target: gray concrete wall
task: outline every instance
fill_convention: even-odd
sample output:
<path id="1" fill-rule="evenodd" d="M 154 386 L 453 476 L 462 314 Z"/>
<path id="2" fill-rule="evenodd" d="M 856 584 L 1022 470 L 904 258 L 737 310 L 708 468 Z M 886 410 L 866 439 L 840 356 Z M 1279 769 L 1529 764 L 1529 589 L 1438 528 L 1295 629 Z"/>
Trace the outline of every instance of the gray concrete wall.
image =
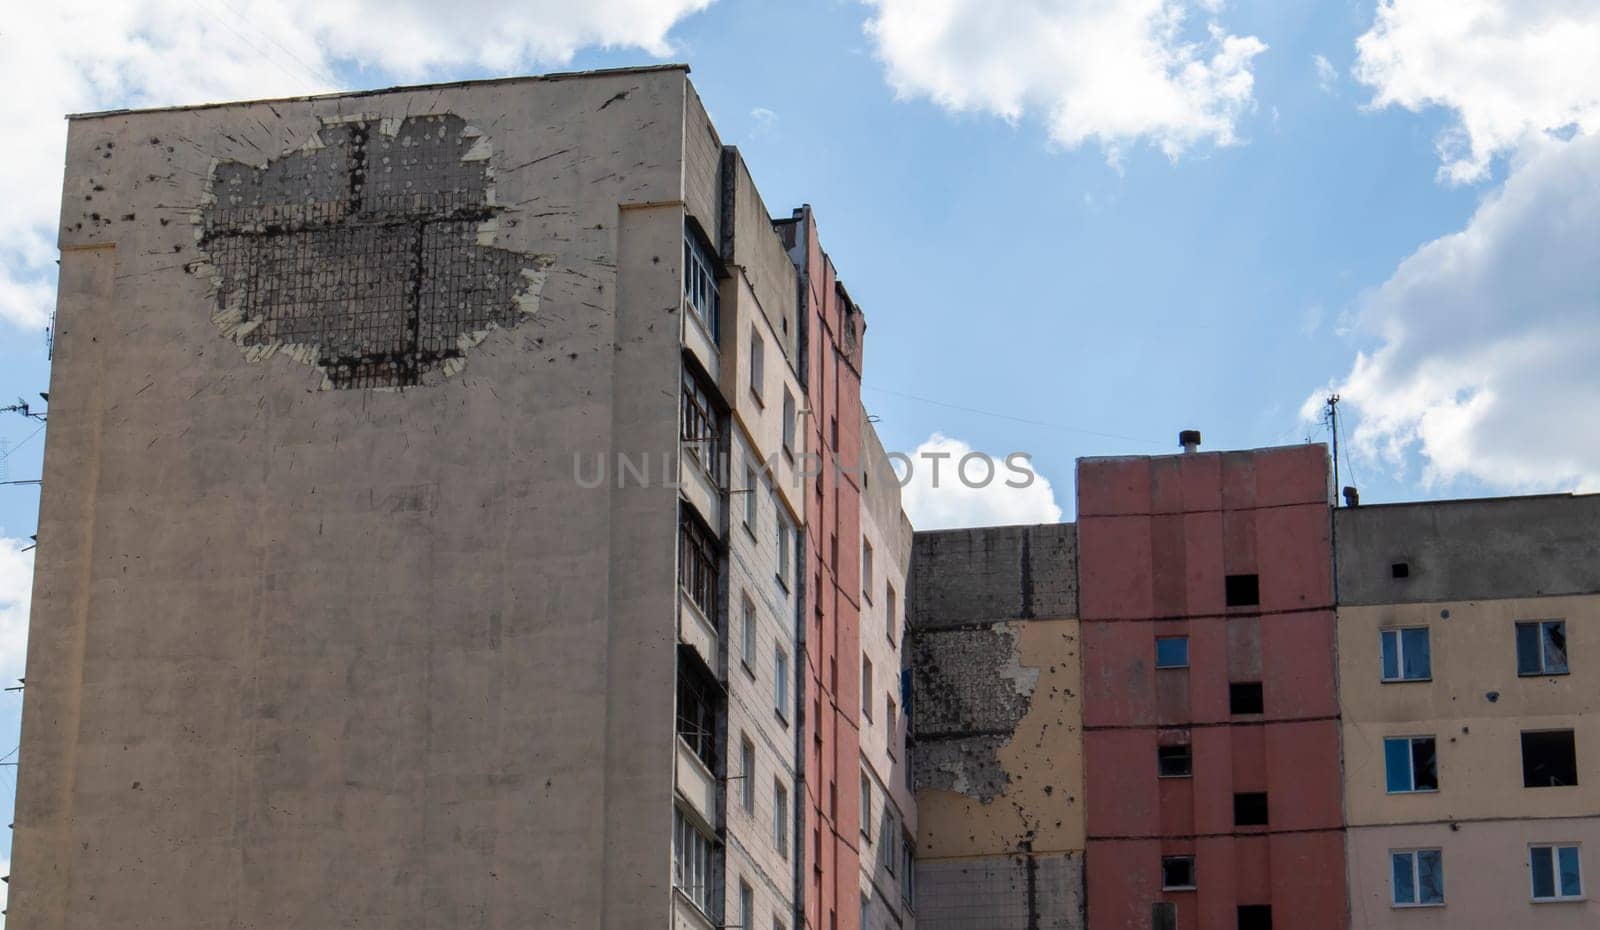
<path id="1" fill-rule="evenodd" d="M 1082 853 L 1059 854 L 1022 854 L 918 862 L 916 911 L 919 930 L 1073 930 L 1084 927 L 1084 861 Z"/>
<path id="2" fill-rule="evenodd" d="M 665 69 L 75 119 L 70 129 L 62 229 L 61 287 L 16 816 L 9 921 L 16 928 L 420 927 L 644 927 L 664 921 L 670 898 L 676 492 L 667 486 L 579 489 L 573 456 L 670 454 L 677 441 L 684 73 Z M 350 160 L 327 159 L 358 121 L 367 135 L 369 193 L 388 168 L 421 186 L 392 190 L 398 210 L 457 209 L 406 192 L 495 190 L 465 204 L 472 241 L 450 240 L 453 256 L 515 270 L 516 305 L 486 323 L 424 317 L 444 329 L 438 363 L 398 390 L 346 388 L 302 333 L 351 323 L 306 296 L 272 296 L 283 326 L 250 328 L 211 231 L 298 243 L 282 274 L 315 257 L 355 274 L 370 235 L 308 239 L 300 222 L 370 218 L 374 201 L 355 206 Z M 307 168 L 298 181 L 328 215 L 224 218 L 207 209 L 230 203 L 213 182 L 232 171 L 248 188 L 253 167 L 289 159 Z M 476 132 L 441 161 L 406 139 L 406 117 L 451 115 Z M 406 281 L 319 281 L 318 295 L 394 286 L 393 300 L 368 299 L 378 329 L 395 326 L 392 300 L 411 301 Z M 441 118 L 442 143 L 460 142 L 463 130 Z M 450 268 L 432 265 L 421 279 L 429 290 Z M 405 167 L 410 158 L 435 158 L 427 173 Z"/>
<path id="3" fill-rule="evenodd" d="M 1067 523 L 1032 526 L 1010 526 L 915 533 L 909 581 L 908 625 L 924 629 L 1006 619 L 1077 616 L 1076 526 Z"/>
<path id="4" fill-rule="evenodd" d="M 1369 605 L 1600 593 L 1600 495 L 1550 495 L 1525 497 L 1446 501 L 1342 508 L 1335 511 L 1338 598 L 1341 605 Z M 1407 562 L 1410 577 L 1393 578 L 1392 564 Z"/>

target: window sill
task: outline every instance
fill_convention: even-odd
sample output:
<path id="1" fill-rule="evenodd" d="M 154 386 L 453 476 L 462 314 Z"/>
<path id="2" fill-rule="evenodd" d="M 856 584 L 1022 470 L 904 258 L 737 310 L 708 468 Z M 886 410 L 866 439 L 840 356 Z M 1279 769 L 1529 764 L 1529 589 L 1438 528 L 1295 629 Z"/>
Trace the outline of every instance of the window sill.
<path id="1" fill-rule="evenodd" d="M 1588 900 L 1586 895 L 1570 897 L 1532 898 L 1529 902 L 1536 905 L 1561 904 L 1572 904 L 1583 903 Z"/>
<path id="2" fill-rule="evenodd" d="M 1190 666 L 1186 664 L 1184 665 L 1156 665 L 1155 667 L 1157 671 L 1166 671 L 1187 670 Z"/>
<path id="3" fill-rule="evenodd" d="M 789 720 L 786 712 L 781 709 L 775 708 L 774 713 L 779 722 L 785 729 L 789 729 Z"/>
<path id="4" fill-rule="evenodd" d="M 1170 775 L 1158 774 L 1158 780 L 1192 780 L 1193 776 L 1191 772 L 1190 774 L 1180 775 Z"/>
<path id="5" fill-rule="evenodd" d="M 790 593 L 790 587 L 783 575 L 775 573 L 775 579 L 780 587 L 786 594 Z"/>
<path id="6" fill-rule="evenodd" d="M 1517 677 L 1522 678 L 1568 677 L 1571 671 L 1552 672 L 1542 671 L 1540 672 L 1519 672 Z"/>
<path id="7" fill-rule="evenodd" d="M 1430 683 L 1434 680 L 1430 676 L 1425 678 L 1385 678 L 1381 679 L 1381 684 L 1400 684 L 1423 683 Z"/>
<path id="8" fill-rule="evenodd" d="M 741 524 L 744 530 L 750 537 L 752 541 L 759 541 L 756 532 L 748 520 L 742 520 Z"/>
<path id="9" fill-rule="evenodd" d="M 753 669 L 748 660 L 741 658 L 740 663 L 744 671 L 752 681 L 755 681 L 757 677 Z"/>
<path id="10" fill-rule="evenodd" d="M 765 408 L 765 402 L 760 392 L 753 387 L 751 387 L 750 394 L 755 403 L 758 408 L 763 409 Z"/>
<path id="11" fill-rule="evenodd" d="M 1439 788 L 1430 788 L 1426 789 L 1386 790 L 1386 794 L 1390 796 L 1423 795 L 1434 795 L 1439 793 Z"/>
<path id="12" fill-rule="evenodd" d="M 1409 909 L 1444 908 L 1445 906 L 1444 902 L 1438 902 L 1436 903 L 1417 903 L 1413 904 L 1397 903 L 1391 904 L 1391 908 L 1396 910 Z"/>
<path id="13" fill-rule="evenodd" d="M 1193 892 L 1197 890 L 1197 886 L 1192 885 L 1188 886 L 1163 886 L 1161 890 L 1165 893 L 1170 892 Z"/>

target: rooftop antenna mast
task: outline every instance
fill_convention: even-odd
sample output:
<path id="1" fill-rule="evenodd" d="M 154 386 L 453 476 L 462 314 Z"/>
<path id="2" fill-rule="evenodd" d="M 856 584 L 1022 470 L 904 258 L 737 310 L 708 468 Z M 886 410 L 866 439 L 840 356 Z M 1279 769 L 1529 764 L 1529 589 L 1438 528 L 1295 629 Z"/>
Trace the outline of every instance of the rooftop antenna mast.
<path id="1" fill-rule="evenodd" d="M 1339 486 L 1339 450 L 1338 446 L 1339 438 L 1337 406 L 1341 399 L 1339 394 L 1335 393 L 1328 396 L 1325 402 L 1326 408 L 1326 415 L 1332 435 L 1333 476 L 1336 502 Z"/>

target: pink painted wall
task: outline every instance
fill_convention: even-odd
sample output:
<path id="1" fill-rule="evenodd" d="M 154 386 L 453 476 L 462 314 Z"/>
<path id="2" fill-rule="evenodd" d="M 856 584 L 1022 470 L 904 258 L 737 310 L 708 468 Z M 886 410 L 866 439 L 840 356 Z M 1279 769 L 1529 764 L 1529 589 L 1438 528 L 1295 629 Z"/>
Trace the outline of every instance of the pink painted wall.
<path id="1" fill-rule="evenodd" d="M 1308 445 L 1245 452 L 1080 460 L 1078 471 L 1080 602 L 1083 644 L 1089 922 L 1097 930 L 1148 928 L 1153 901 L 1176 901 L 1180 928 L 1231 929 L 1239 905 L 1270 904 L 1275 927 L 1317 930 L 1345 927 L 1347 909 L 1334 653 L 1328 467 L 1325 447 Z M 1177 853 L 1196 856 L 1197 890 L 1161 892 L 1160 859 Z M 1186 779 L 1157 778 L 1157 746 L 1177 742 L 1191 745 L 1193 776 Z M 1234 826 L 1233 794 L 1267 792 L 1268 826 Z M 1155 638 L 1178 635 L 1189 637 L 1188 669 L 1155 669 Z M 1259 577 L 1260 605 L 1228 607 L 1225 602 L 1225 575 L 1254 573 Z M 1229 682 L 1262 683 L 1264 714 L 1233 716 L 1229 706 Z"/>

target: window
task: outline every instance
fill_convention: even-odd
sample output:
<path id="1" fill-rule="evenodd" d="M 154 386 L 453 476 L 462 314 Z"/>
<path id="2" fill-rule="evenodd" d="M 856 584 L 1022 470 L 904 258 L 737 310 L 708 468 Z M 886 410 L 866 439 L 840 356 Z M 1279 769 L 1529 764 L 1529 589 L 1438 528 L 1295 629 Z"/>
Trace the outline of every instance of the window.
<path id="1" fill-rule="evenodd" d="M 902 872 L 903 878 L 901 886 L 902 898 L 908 904 L 912 901 L 913 891 L 915 853 L 913 841 L 908 837 L 902 837 L 902 864 L 903 868 Z"/>
<path id="2" fill-rule="evenodd" d="M 1237 930 L 1272 930 L 1272 914 L 1270 905 L 1239 905 L 1237 909 Z"/>
<path id="3" fill-rule="evenodd" d="M 755 327 L 752 326 L 750 336 L 750 358 L 749 367 L 750 389 L 753 396 L 759 405 L 764 405 L 764 342 Z"/>
<path id="4" fill-rule="evenodd" d="M 870 841 L 872 818 L 872 783 L 870 777 L 864 772 L 861 776 L 860 801 L 860 817 L 861 821 L 860 828 L 862 835 Z"/>
<path id="5" fill-rule="evenodd" d="M 897 723 L 897 708 L 895 700 L 892 694 L 886 694 L 885 709 L 886 707 L 886 721 L 892 732 Z M 893 744 L 891 739 L 890 750 L 892 755 Z"/>
<path id="6" fill-rule="evenodd" d="M 1187 668 L 1189 663 L 1188 636 L 1174 636 L 1172 637 L 1157 637 L 1156 642 L 1156 668 Z"/>
<path id="7" fill-rule="evenodd" d="M 1431 663 L 1429 631 L 1426 627 L 1386 630 L 1380 631 L 1381 659 L 1381 679 L 1386 682 L 1407 681 L 1423 681 L 1431 679 Z"/>
<path id="8" fill-rule="evenodd" d="M 792 551 L 791 533 L 787 519 L 774 495 L 774 504 L 776 529 L 777 563 L 776 576 L 786 591 L 789 587 Z"/>
<path id="9" fill-rule="evenodd" d="M 710 769 L 715 769 L 715 748 L 716 684 L 708 679 L 692 663 L 679 661 L 676 718 L 677 734 L 695 755 Z"/>
<path id="10" fill-rule="evenodd" d="M 1565 625 L 1564 620 L 1521 622 L 1516 624 L 1517 673 L 1523 676 L 1560 675 L 1568 673 Z"/>
<path id="11" fill-rule="evenodd" d="M 1177 930 L 1177 915 L 1176 904 L 1172 902 L 1154 902 L 1152 906 L 1152 930 Z"/>
<path id="12" fill-rule="evenodd" d="M 1573 786 L 1578 784 L 1574 735 L 1572 730 L 1525 732 L 1521 734 L 1524 786 L 1530 788 L 1539 788 Z"/>
<path id="13" fill-rule="evenodd" d="M 872 716 L 872 685 L 873 671 L 872 664 L 869 658 L 864 655 L 862 659 L 861 682 L 861 705 L 863 717 L 870 721 Z"/>
<path id="14" fill-rule="evenodd" d="M 685 367 L 682 372 L 681 423 L 681 440 L 686 450 L 699 461 L 704 469 L 715 478 L 720 477 L 721 449 L 721 434 L 718 415 L 707 391 L 689 368 Z"/>
<path id="15" fill-rule="evenodd" d="M 795 399 L 786 386 L 784 391 L 782 411 L 782 445 L 784 452 L 792 457 L 795 450 L 796 414 Z"/>
<path id="16" fill-rule="evenodd" d="M 1391 564 L 1391 576 L 1395 579 L 1404 579 L 1409 578 L 1410 568 L 1408 562 L 1396 562 Z"/>
<path id="17" fill-rule="evenodd" d="M 1234 715 L 1242 715 L 1263 714 L 1264 708 L 1263 685 L 1259 682 L 1230 682 L 1229 687 L 1230 713 Z"/>
<path id="18" fill-rule="evenodd" d="M 873 585 L 874 568 L 873 559 L 873 547 L 867 540 L 863 539 L 862 548 L 862 593 L 865 600 L 871 602 L 871 592 Z"/>
<path id="19" fill-rule="evenodd" d="M 789 713 L 789 657 L 782 645 L 775 646 L 774 661 L 775 710 L 782 719 L 787 720 Z"/>
<path id="20" fill-rule="evenodd" d="M 755 792 L 756 764 L 755 749 L 753 744 L 748 737 L 741 737 L 741 773 L 740 799 L 744 812 L 748 815 L 753 815 L 755 811 Z"/>
<path id="21" fill-rule="evenodd" d="M 711 897 L 710 893 L 712 844 L 679 809 L 674 807 L 674 885 L 703 912 L 709 914 Z"/>
<path id="22" fill-rule="evenodd" d="M 1538 845 L 1530 847 L 1530 867 L 1533 901 L 1554 901 L 1579 899 L 1583 897 L 1580 858 L 1580 847 L 1576 845 Z"/>
<path id="23" fill-rule="evenodd" d="M 1185 744 L 1158 746 L 1158 777 L 1167 778 L 1186 778 L 1192 776 L 1192 760 L 1191 747 Z"/>
<path id="24" fill-rule="evenodd" d="M 1162 890 L 1193 890 L 1196 886 L 1195 866 L 1194 857 L 1189 855 L 1167 856 L 1161 858 Z"/>
<path id="25" fill-rule="evenodd" d="M 679 567 L 680 586 L 707 619 L 716 624 L 716 596 L 719 567 L 718 544 L 714 535 L 685 505 L 680 510 Z"/>
<path id="26" fill-rule="evenodd" d="M 684 259 L 683 298 L 686 306 L 702 321 L 715 340 L 718 330 L 720 302 L 715 273 L 710 258 L 696 236 L 686 224 L 684 235 Z"/>
<path id="27" fill-rule="evenodd" d="M 759 510 L 758 495 L 761 487 L 758 473 L 755 468 L 747 466 L 745 478 L 745 495 L 743 521 L 745 528 L 754 533 L 758 530 L 759 520 Z"/>
<path id="28" fill-rule="evenodd" d="M 774 847 L 784 858 L 788 858 L 788 828 L 789 816 L 788 793 L 787 789 L 780 780 L 775 779 L 773 787 L 773 802 L 774 830 L 773 835 Z"/>
<path id="29" fill-rule="evenodd" d="M 887 638 L 892 646 L 898 639 L 899 624 L 897 592 L 892 584 L 886 584 L 886 612 L 885 625 Z"/>
<path id="30" fill-rule="evenodd" d="M 830 417 L 830 448 L 838 450 L 838 417 L 835 415 Z"/>
<path id="31" fill-rule="evenodd" d="M 1268 824 L 1268 795 L 1264 793 L 1235 793 L 1234 798 L 1234 817 L 1236 826 L 1260 826 Z"/>
<path id="32" fill-rule="evenodd" d="M 746 930 L 753 930 L 754 924 L 754 895 L 751 886 L 741 878 L 739 888 L 739 903 L 740 927 Z"/>
<path id="33" fill-rule="evenodd" d="M 1392 902 L 1395 907 L 1424 906 L 1438 906 L 1444 904 L 1444 885 L 1441 850 L 1436 849 L 1391 851 Z"/>
<path id="34" fill-rule="evenodd" d="M 1231 574 L 1225 576 L 1225 602 L 1227 606 L 1253 606 L 1259 604 L 1259 580 L 1257 574 Z"/>
<path id="35" fill-rule="evenodd" d="M 741 659 L 747 669 L 752 668 L 756 660 L 757 635 L 757 620 L 755 608 L 748 596 L 742 596 L 741 644 Z"/>
<path id="36" fill-rule="evenodd" d="M 1422 737 L 1398 737 L 1386 738 L 1384 742 L 1387 791 L 1391 793 L 1404 793 L 1422 791 L 1433 791 L 1438 789 L 1437 761 L 1434 736 Z"/>
<path id="37" fill-rule="evenodd" d="M 880 850 L 880 859 L 883 863 L 886 871 L 891 876 L 896 873 L 896 864 L 899 853 L 891 839 L 899 835 L 899 831 L 897 819 L 893 813 L 886 809 L 886 823 L 881 833 L 879 846 Z"/>

